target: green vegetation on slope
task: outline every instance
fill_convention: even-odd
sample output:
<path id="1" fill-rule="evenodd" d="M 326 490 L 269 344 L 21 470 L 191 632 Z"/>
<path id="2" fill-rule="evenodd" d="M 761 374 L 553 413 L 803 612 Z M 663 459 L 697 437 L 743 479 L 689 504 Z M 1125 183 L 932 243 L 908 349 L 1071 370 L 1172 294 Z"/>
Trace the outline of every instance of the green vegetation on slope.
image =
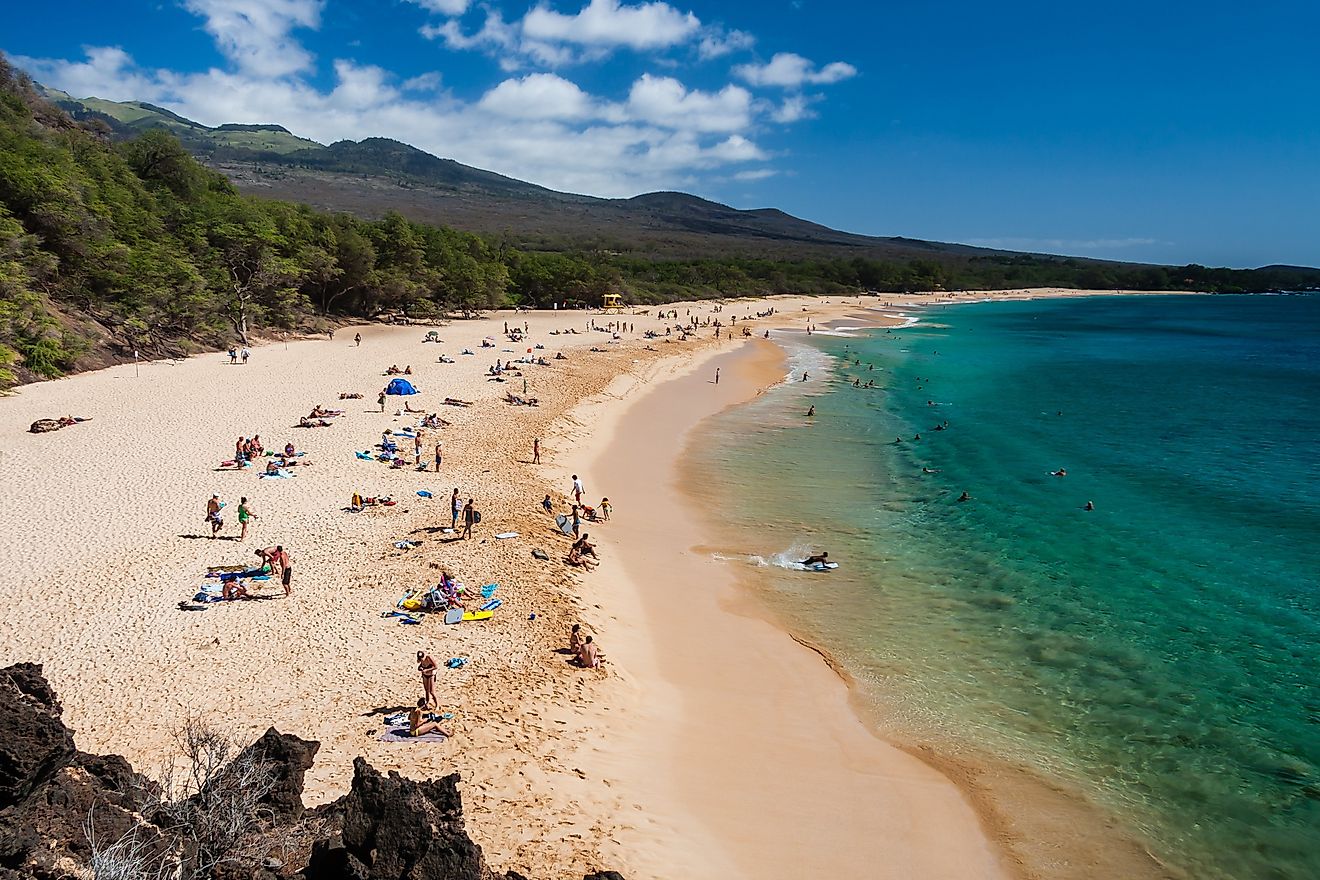
<path id="1" fill-rule="evenodd" d="M 597 304 L 605 292 L 621 292 L 634 303 L 786 292 L 811 293 L 1037 286 L 1218 290 L 1291 289 L 1320 286 L 1320 271 L 1283 267 L 1246 271 L 1146 266 L 1003 253 L 921 243 L 930 256 L 888 259 L 828 255 L 698 255 L 662 259 L 630 249 L 580 251 L 581 244 L 554 242 L 548 250 L 517 250 L 504 235 L 486 237 L 410 220 L 395 211 L 373 220 L 240 194 L 226 177 L 199 164 L 165 125 L 149 125 L 136 138 L 111 144 L 104 124 L 75 122 L 0 59 L 0 384 L 57 375 L 106 362 L 107 355 L 182 353 L 246 340 L 249 332 L 314 327 L 327 316 L 372 317 L 388 311 L 423 317 L 516 304 L 548 307 L 551 302 Z M 466 167 L 408 150 L 396 152 L 397 172 L 417 167 L 459 172 Z M 339 147 L 353 162 L 366 162 L 381 145 L 371 141 Z M 221 127 L 235 136 L 265 138 L 274 126 Z M 716 220 L 731 209 L 683 196 Z M 678 198 L 672 193 L 634 199 L 652 206 Z M 176 129 L 191 123 L 160 110 Z M 490 175 L 501 188 L 519 182 Z M 702 230 L 707 240 L 719 242 L 718 232 Z"/>

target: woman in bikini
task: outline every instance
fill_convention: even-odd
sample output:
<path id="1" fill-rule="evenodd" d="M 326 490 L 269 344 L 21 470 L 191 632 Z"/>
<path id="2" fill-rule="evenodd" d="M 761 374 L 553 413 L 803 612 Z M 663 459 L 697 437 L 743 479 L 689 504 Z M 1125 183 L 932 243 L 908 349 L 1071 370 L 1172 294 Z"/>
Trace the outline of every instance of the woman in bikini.
<path id="1" fill-rule="evenodd" d="M 425 720 L 427 705 L 426 698 L 418 699 L 418 704 L 409 714 L 409 731 L 411 736 L 416 737 L 431 733 L 436 733 L 447 737 L 452 734 L 442 728 L 438 722 Z"/>
<path id="2" fill-rule="evenodd" d="M 424 698 L 419 702 L 419 706 L 433 706 L 438 707 L 438 700 L 434 691 L 435 676 L 439 664 L 425 651 L 417 651 L 418 669 L 421 674 L 424 693 Z"/>

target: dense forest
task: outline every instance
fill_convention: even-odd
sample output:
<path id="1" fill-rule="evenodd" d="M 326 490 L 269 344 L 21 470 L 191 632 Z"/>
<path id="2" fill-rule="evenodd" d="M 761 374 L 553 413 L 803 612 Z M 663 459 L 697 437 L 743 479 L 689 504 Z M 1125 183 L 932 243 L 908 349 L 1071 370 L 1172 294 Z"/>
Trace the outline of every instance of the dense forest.
<path id="1" fill-rule="evenodd" d="M 139 350 L 145 356 L 180 354 L 248 339 L 249 333 L 324 327 L 337 320 L 395 314 L 424 318 L 509 305 L 598 304 L 605 292 L 617 292 L 633 303 L 785 292 L 824 293 L 1042 286 L 1236 291 L 1320 286 L 1320 273 L 1289 268 L 1241 270 L 1148 266 L 1014 254 L 892 261 L 857 258 L 645 258 L 618 252 L 532 251 L 510 247 L 498 239 L 408 220 L 394 212 L 374 221 L 240 194 L 224 176 L 199 164 L 168 131 L 153 129 L 128 142 L 112 143 L 97 126 L 83 126 L 39 96 L 28 79 L 0 59 L 0 385 L 55 376 Z"/>

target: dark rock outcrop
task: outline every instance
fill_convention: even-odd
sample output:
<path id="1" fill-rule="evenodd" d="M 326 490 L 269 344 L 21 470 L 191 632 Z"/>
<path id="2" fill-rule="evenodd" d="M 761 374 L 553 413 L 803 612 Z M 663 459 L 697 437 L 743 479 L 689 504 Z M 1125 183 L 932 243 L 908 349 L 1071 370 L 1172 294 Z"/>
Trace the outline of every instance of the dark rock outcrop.
<path id="1" fill-rule="evenodd" d="M 391 772 L 385 777 L 360 758 L 354 761 L 354 777 L 351 792 L 331 807 L 342 819 L 340 836 L 315 848 L 305 873 L 309 880 L 329 880 L 352 877 L 373 880 L 486 880 L 488 876 L 480 847 L 469 839 L 463 826 L 461 800 L 457 789 L 458 773 L 436 780 L 417 782 Z"/>
<path id="2" fill-rule="evenodd" d="M 514 872 L 498 876 L 486 868 L 481 848 L 469 838 L 464 828 L 458 774 L 418 783 L 392 772 L 384 776 L 358 757 L 351 791 L 337 801 L 306 812 L 301 799 L 305 774 L 311 767 L 320 744 L 270 729 L 248 749 L 275 770 L 276 785 L 262 801 L 269 809 L 267 820 L 248 834 L 241 855 L 216 867 L 211 880 L 527 880 Z M 98 756 L 77 751 L 72 734 L 60 719 L 61 707 L 37 664 L 20 664 L 0 670 L 0 880 L 61 880 L 90 875 L 94 839 L 100 850 L 130 835 L 147 865 L 169 867 L 186 848 L 166 829 L 151 823 L 149 805 L 160 791 L 118 755 Z M 583 880 L 624 880 L 616 872 L 602 872 Z"/>
<path id="3" fill-rule="evenodd" d="M 274 787 L 262 800 L 263 804 L 270 808 L 278 821 L 291 822 L 301 818 L 304 808 L 301 797 L 304 786 L 305 773 L 312 767 L 321 743 L 310 741 L 288 734 L 281 734 L 272 727 L 255 743 L 246 750 L 273 768 L 276 774 Z"/>

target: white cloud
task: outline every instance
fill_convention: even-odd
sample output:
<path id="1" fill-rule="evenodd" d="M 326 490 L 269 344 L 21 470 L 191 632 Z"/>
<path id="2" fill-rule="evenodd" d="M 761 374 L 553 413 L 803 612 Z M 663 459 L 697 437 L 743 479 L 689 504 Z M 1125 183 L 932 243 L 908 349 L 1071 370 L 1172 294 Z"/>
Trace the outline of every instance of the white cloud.
<path id="1" fill-rule="evenodd" d="M 119 47 L 84 47 L 87 60 L 77 62 L 34 58 L 18 55 L 9 56 L 11 62 L 28 73 L 39 82 L 62 89 L 75 97 L 97 97 L 114 101 L 153 101 L 161 86 L 156 78 L 137 71 L 131 57 Z"/>
<path id="2" fill-rule="evenodd" d="M 533 120 L 571 120 L 588 118 L 594 114 L 591 98 L 575 84 L 554 74 L 536 73 L 517 79 L 505 80 L 485 94 L 478 103 L 478 107 L 507 118 Z"/>
<path id="3" fill-rule="evenodd" d="M 777 175 L 778 171 L 774 169 L 764 168 L 759 169 L 751 169 L 737 172 L 732 176 L 735 180 L 747 182 L 763 180 Z"/>
<path id="4" fill-rule="evenodd" d="M 421 92 L 434 92 L 441 86 L 442 76 L 439 72 L 431 71 L 405 80 L 402 84 L 402 89 L 406 91 Z"/>
<path id="5" fill-rule="evenodd" d="M 469 0 L 408 0 L 408 1 L 429 11 L 449 16 L 459 16 L 466 12 L 470 4 Z"/>
<path id="6" fill-rule="evenodd" d="M 798 94 L 786 97 L 781 104 L 770 112 L 770 116 L 773 121 L 783 124 L 790 124 L 808 118 L 812 118 L 816 115 L 810 108 L 810 104 L 819 98 Z"/>
<path id="7" fill-rule="evenodd" d="M 857 68 L 845 62 L 833 62 L 817 70 L 811 61 L 793 53 L 776 53 L 768 64 L 745 64 L 736 66 L 733 70 L 735 75 L 754 86 L 773 86 L 787 88 L 798 88 L 805 84 L 831 84 L 857 75 Z"/>
<path id="8" fill-rule="evenodd" d="M 704 60 L 714 59 L 734 52 L 749 49 L 755 44 L 755 38 L 750 34 L 737 30 L 731 30 L 725 31 L 719 28 L 708 28 L 703 33 L 697 47 L 698 56 Z"/>
<path id="9" fill-rule="evenodd" d="M 605 47 L 624 46 L 639 50 L 669 47 L 687 41 L 700 27 L 700 20 L 692 12 L 683 13 L 663 2 L 647 2 L 634 6 L 622 5 L 616 0 L 592 0 L 575 15 L 563 15 L 541 4 L 530 10 L 522 21 L 522 31 L 528 38 L 548 43 L 568 43 L 580 45 Z"/>
<path id="10" fill-rule="evenodd" d="M 640 121 L 675 129 L 709 132 L 743 131 L 749 127 L 751 120 L 751 94 L 741 87 L 730 85 L 715 93 L 687 89 L 676 79 L 645 74 L 632 85 L 627 102 L 627 111 L 630 118 Z"/>
<path id="11" fill-rule="evenodd" d="M 184 0 L 185 8 L 205 19 L 204 29 L 215 39 L 219 50 L 241 70 L 253 75 L 274 78 L 288 75 L 308 69 L 313 64 L 313 57 L 289 33 L 295 28 L 317 28 L 324 0 Z"/>

